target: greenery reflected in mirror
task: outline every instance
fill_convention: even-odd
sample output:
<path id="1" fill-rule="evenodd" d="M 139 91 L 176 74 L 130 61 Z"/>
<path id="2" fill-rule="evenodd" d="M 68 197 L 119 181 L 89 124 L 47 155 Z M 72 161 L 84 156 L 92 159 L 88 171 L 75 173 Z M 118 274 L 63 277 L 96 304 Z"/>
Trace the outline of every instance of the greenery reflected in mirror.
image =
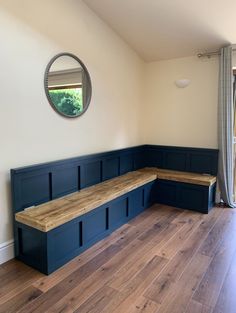
<path id="1" fill-rule="evenodd" d="M 61 112 L 66 115 L 75 116 L 79 115 L 83 110 L 82 95 L 82 89 L 80 88 L 70 88 L 72 89 L 67 89 L 49 90 L 50 97 L 52 101 L 55 105 L 57 109 Z"/>
<path id="2" fill-rule="evenodd" d="M 75 56 L 71 54 L 67 53 L 63 53 L 56 56 L 51 60 L 47 68 L 45 75 L 45 90 L 49 101 L 53 108 L 59 113 L 64 116 L 69 117 L 75 117 L 79 116 L 84 113 L 87 109 L 90 102 L 91 96 L 91 81 L 87 70 L 83 63 Z"/>

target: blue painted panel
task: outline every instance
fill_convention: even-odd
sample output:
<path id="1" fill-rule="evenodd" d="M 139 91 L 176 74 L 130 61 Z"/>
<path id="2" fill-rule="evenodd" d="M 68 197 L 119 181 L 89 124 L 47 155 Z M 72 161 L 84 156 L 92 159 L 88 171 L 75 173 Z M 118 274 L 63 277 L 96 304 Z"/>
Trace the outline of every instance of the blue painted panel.
<path id="1" fill-rule="evenodd" d="M 174 170 L 187 171 L 201 173 L 208 173 L 213 175 L 217 175 L 218 163 L 218 149 L 193 148 L 168 146 L 146 145 L 147 156 L 147 160 L 148 166 L 154 166 L 172 169 Z M 159 153 L 159 158 L 158 165 L 155 165 L 155 160 L 154 153 Z M 161 160 L 161 153 L 163 156 L 163 160 Z M 209 156 L 212 159 L 209 163 Z"/>
<path id="2" fill-rule="evenodd" d="M 32 176 L 25 175 L 21 178 L 19 183 L 20 195 L 21 209 L 45 202 L 51 200 L 51 193 L 50 178 L 49 174 L 40 174 Z"/>
<path id="3" fill-rule="evenodd" d="M 144 210 L 144 189 L 145 188 L 141 187 L 129 193 L 128 206 L 129 218 L 133 218 Z"/>
<path id="4" fill-rule="evenodd" d="M 78 190 L 79 190 L 79 177 L 78 172 L 79 174 L 79 169 L 76 165 L 76 167 L 69 167 L 71 168 L 66 167 L 62 169 L 52 171 L 52 197 L 53 199 L 64 195 L 70 193 L 74 192 Z"/>
<path id="5" fill-rule="evenodd" d="M 145 185 L 144 190 L 144 207 L 147 208 L 149 207 L 157 201 L 157 197 L 156 192 L 158 187 L 157 186 L 157 181 L 153 181 Z"/>
<path id="6" fill-rule="evenodd" d="M 90 242 L 95 240 L 97 236 L 98 236 L 104 232 L 108 229 L 107 220 L 107 211 L 106 206 L 103 206 L 99 208 L 88 214 L 86 214 L 82 220 L 82 244 L 87 246 Z"/>
<path id="7" fill-rule="evenodd" d="M 145 167 L 147 165 L 146 158 L 146 154 L 144 149 L 141 149 L 135 153 L 134 154 L 134 170 L 135 170 Z"/>
<path id="8" fill-rule="evenodd" d="M 207 198 L 208 188 L 206 191 L 206 188 L 202 186 L 198 186 L 189 184 L 179 184 L 178 193 L 178 199 L 177 206 L 186 209 L 197 210 L 202 209 L 202 211 L 208 210 L 207 209 L 208 203 Z"/>
<path id="9" fill-rule="evenodd" d="M 109 228 L 112 229 L 117 228 L 128 220 L 128 198 L 126 197 L 120 197 L 122 198 L 118 198 L 118 200 L 115 200 L 109 203 Z"/>
<path id="10" fill-rule="evenodd" d="M 204 213 L 208 213 L 209 209 L 214 205 L 215 186 L 210 187 L 184 183 L 178 182 L 174 182 L 166 180 L 158 180 L 157 183 L 156 196 L 157 194 L 157 202 L 160 203 L 180 208 L 193 210 Z"/>
<path id="11" fill-rule="evenodd" d="M 46 247 L 46 233 L 40 232 L 40 231 L 26 225 L 20 224 L 22 223 L 15 222 L 14 230 L 15 236 L 15 257 L 27 264 L 31 266 L 44 273 L 47 273 L 47 268 Z"/>
<path id="12" fill-rule="evenodd" d="M 186 155 L 185 153 L 179 152 L 167 151 L 166 153 L 165 151 L 164 162 L 164 168 L 170 169 L 173 170 L 186 171 L 186 166 L 187 162 Z"/>
<path id="13" fill-rule="evenodd" d="M 151 149 L 147 148 L 146 154 L 147 166 L 152 167 L 154 167 L 163 168 L 164 160 L 164 153 L 163 151 L 159 151 L 156 149 Z"/>
<path id="14" fill-rule="evenodd" d="M 39 250 L 42 250 L 38 247 L 41 247 L 41 238 L 40 234 L 36 234 L 35 232 L 34 240 L 32 242 L 32 233 L 30 229 L 18 229 L 19 247 L 19 252 L 21 255 L 35 259 L 37 259 L 38 258 Z"/>
<path id="15" fill-rule="evenodd" d="M 102 178 L 101 177 L 101 161 L 99 160 L 93 160 L 95 161 L 88 162 L 81 165 L 81 188 L 83 188 L 88 187 L 101 182 Z"/>
<path id="16" fill-rule="evenodd" d="M 26 207 L 33 205 L 35 205 L 49 201 L 52 197 L 53 189 L 50 173 L 56 175 L 57 171 L 59 172 L 65 168 L 70 168 L 74 166 L 81 167 L 81 178 L 78 177 L 78 187 L 83 188 L 93 185 L 102 181 L 101 164 L 104 159 L 108 161 L 104 169 L 104 180 L 119 175 L 119 158 L 124 155 L 131 154 L 131 155 L 137 151 L 140 151 L 140 145 L 139 147 L 135 147 L 100 153 L 77 157 L 64 160 L 55 161 L 47 163 L 28 166 L 11 170 L 11 181 L 12 195 L 13 211 L 16 212 L 20 211 Z M 64 194 L 63 190 L 65 190 L 65 194 L 70 193 L 68 186 L 72 184 L 65 180 L 65 187 L 61 185 L 57 186 L 59 190 L 54 192 L 54 197 L 60 194 Z M 123 171 L 128 169 L 129 165 L 125 164 Z M 109 159 L 117 159 L 113 162 L 109 162 Z M 24 179 L 30 177 L 31 182 Z M 22 190 L 24 191 L 22 195 Z"/>
<path id="17" fill-rule="evenodd" d="M 156 191 L 157 202 L 160 203 L 175 206 L 177 202 L 177 187 L 175 182 L 173 182 L 166 180 L 158 180 L 157 183 L 157 193 Z"/>
<path id="18" fill-rule="evenodd" d="M 127 154 L 121 155 L 120 160 L 120 173 L 121 175 L 131 171 L 133 170 L 133 157 L 132 153 Z"/>
<path id="19" fill-rule="evenodd" d="M 210 186 L 208 196 L 208 211 L 213 207 L 215 203 L 216 189 L 216 182 L 214 185 Z"/>
<path id="20" fill-rule="evenodd" d="M 102 163 L 102 177 L 103 181 L 106 180 L 119 176 L 119 158 L 117 157 L 110 157 L 105 159 L 104 159 Z"/>
<path id="21" fill-rule="evenodd" d="M 50 250 L 49 253 L 50 257 L 49 261 L 53 263 L 57 262 L 60 262 L 61 259 L 63 259 L 69 254 L 80 247 L 80 223 L 78 219 L 72 223 L 67 223 L 51 232 L 49 238 L 50 238 L 48 242 Z"/>
<path id="22" fill-rule="evenodd" d="M 215 163 L 214 156 L 210 154 L 200 154 L 196 153 L 192 154 L 191 152 L 190 156 L 190 160 L 189 169 L 190 172 L 208 173 L 212 173 L 213 172 L 211 168 L 213 163 Z"/>

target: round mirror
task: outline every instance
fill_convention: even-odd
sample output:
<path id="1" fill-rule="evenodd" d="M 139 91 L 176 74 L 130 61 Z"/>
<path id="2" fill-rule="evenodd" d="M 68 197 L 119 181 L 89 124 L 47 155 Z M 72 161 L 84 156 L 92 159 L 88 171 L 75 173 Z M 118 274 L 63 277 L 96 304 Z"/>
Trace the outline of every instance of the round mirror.
<path id="1" fill-rule="evenodd" d="M 45 75 L 45 91 L 50 104 L 58 113 L 66 117 L 77 117 L 83 114 L 87 109 L 89 105 L 91 98 L 91 94 L 92 90 L 91 85 L 91 80 L 88 72 L 85 66 L 78 57 L 72 54 L 68 53 L 62 53 L 55 56 L 49 63 L 46 70 Z"/>

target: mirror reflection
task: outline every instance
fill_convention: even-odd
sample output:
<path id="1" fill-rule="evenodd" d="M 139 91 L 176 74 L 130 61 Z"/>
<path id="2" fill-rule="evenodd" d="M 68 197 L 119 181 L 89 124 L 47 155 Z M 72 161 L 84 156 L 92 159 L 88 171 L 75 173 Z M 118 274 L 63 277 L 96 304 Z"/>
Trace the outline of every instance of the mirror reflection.
<path id="1" fill-rule="evenodd" d="M 49 64 L 46 72 L 45 79 L 45 86 L 48 99 L 50 103 L 56 111 L 64 116 L 69 117 L 75 117 L 79 116 L 85 112 L 89 104 L 91 97 L 91 83 L 89 75 L 87 70 L 83 63 L 75 56 L 71 54 L 60 54 L 53 58 Z"/>

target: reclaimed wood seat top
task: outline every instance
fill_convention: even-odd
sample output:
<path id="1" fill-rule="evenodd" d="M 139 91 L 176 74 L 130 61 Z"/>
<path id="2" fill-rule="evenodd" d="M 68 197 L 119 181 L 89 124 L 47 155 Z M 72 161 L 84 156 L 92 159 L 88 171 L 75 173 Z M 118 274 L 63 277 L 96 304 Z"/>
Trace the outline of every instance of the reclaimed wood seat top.
<path id="1" fill-rule="evenodd" d="M 210 186 L 216 182 L 216 177 L 212 176 L 193 173 L 182 172 L 155 168 L 145 168 L 137 171 L 133 171 L 121 176 L 103 182 L 58 199 L 33 207 L 26 209 L 23 211 L 15 214 L 15 220 L 44 232 L 47 232 L 80 216 L 91 211 L 96 208 L 129 192 L 139 187 L 157 179 L 163 179 L 175 181 L 206 186 Z"/>
<path id="2" fill-rule="evenodd" d="M 210 186 L 214 184 L 216 181 L 216 177 L 211 175 L 202 174 L 179 171 L 155 168 L 144 168 L 139 171 L 146 172 L 148 172 L 153 174 L 155 173 L 156 174 L 158 179 L 162 179 L 174 181 L 187 183 L 206 186 Z"/>
<path id="3" fill-rule="evenodd" d="M 156 179 L 157 175 L 153 173 L 137 171 L 133 171 L 126 174 L 106 181 L 95 185 L 58 199 L 33 207 L 26 209 L 22 212 L 16 213 L 15 217 L 16 221 L 20 222 L 27 225 L 42 231 L 47 232 L 102 205 L 139 187 Z"/>

